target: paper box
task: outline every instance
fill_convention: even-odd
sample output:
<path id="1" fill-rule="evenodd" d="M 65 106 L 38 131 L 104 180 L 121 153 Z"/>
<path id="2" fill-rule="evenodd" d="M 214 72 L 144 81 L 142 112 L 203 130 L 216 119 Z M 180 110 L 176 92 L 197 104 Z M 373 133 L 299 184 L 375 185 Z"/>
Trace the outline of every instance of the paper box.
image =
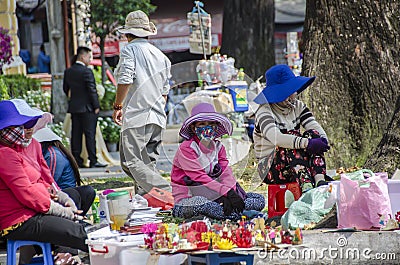
<path id="1" fill-rule="evenodd" d="M 248 87 L 247 82 L 243 81 L 231 81 L 227 82 L 226 87 L 228 88 L 233 100 L 234 110 L 237 112 L 244 112 L 248 110 L 248 106 L 247 89 Z"/>

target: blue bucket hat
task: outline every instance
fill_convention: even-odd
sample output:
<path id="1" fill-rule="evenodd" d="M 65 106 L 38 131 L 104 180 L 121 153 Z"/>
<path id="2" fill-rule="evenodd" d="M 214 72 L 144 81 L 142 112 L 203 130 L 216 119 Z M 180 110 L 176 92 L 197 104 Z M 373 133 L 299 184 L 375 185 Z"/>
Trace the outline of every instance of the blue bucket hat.
<path id="1" fill-rule="evenodd" d="M 11 100 L 6 100 L 0 101 L 0 130 L 12 126 L 19 126 L 27 123 L 33 121 L 35 121 L 41 117 L 43 113 L 41 110 L 32 108 L 22 99 L 15 99 Z"/>
<path id="2" fill-rule="evenodd" d="M 278 103 L 283 101 L 295 92 L 300 93 L 305 89 L 315 80 L 315 76 L 311 77 L 295 76 L 291 69 L 286 65 L 275 65 L 266 71 L 265 76 L 267 82 L 266 86 L 260 94 L 259 93 L 253 101 L 258 104 L 273 103 Z"/>

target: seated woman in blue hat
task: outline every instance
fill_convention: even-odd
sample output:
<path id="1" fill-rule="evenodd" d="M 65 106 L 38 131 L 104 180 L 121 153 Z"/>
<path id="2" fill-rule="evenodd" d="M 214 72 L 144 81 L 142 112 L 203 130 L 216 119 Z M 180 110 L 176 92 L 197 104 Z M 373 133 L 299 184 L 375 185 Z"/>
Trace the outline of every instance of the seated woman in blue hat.
<path id="1" fill-rule="evenodd" d="M 314 81 L 316 77 L 295 76 L 287 65 L 275 65 L 266 72 L 267 85 L 254 100 L 259 106 L 255 113 L 255 128 L 253 133 L 255 154 L 259 161 L 259 173 L 264 182 L 268 184 L 278 184 L 294 182 L 298 182 L 303 192 L 314 187 L 327 184 L 325 180 L 326 170 L 324 155 L 330 148 L 328 138 L 324 130 L 304 103 L 297 99 L 297 95 L 305 89 Z"/>
<path id="2" fill-rule="evenodd" d="M 173 215 L 177 217 L 190 218 L 201 215 L 209 217 L 213 219 L 225 219 L 238 220 L 243 214 L 245 210 L 261 211 L 265 205 L 265 200 L 262 195 L 249 192 L 247 194 L 237 182 L 229 165 L 225 148 L 218 138 L 226 134 L 232 134 L 232 125 L 229 119 L 223 115 L 216 112 L 213 105 L 206 103 L 200 103 L 193 107 L 190 117 L 185 120 L 179 133 L 185 140 L 179 147 L 174 157 L 171 175 L 171 183 L 175 204 L 173 211 Z"/>
<path id="3" fill-rule="evenodd" d="M 33 127 L 42 115 L 42 111 L 30 108 L 25 101 L 18 99 L 0 101 L 0 197 L 3 201 L 0 205 L 0 236 L 12 240 L 29 240 L 43 242 L 48 242 L 55 245 L 75 248 L 88 252 L 88 248 L 85 242 L 87 235 L 83 226 L 75 222 L 81 213 L 69 196 L 61 191 L 51 175 L 41 152 L 40 144 L 35 140 L 26 138 L 24 129 Z M 29 264 L 31 256 L 20 256 L 20 264 Z"/>

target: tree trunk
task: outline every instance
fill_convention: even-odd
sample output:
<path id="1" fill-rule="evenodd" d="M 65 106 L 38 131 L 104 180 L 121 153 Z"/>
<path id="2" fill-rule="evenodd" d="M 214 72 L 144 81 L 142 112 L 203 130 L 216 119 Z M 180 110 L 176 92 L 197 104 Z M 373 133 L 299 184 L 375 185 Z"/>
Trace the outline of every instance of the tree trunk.
<path id="1" fill-rule="evenodd" d="M 252 0 L 251 2 L 244 0 L 230 0 L 224 2 L 223 32 L 221 53 L 235 58 L 235 68 L 243 67 L 246 74 L 254 80 L 264 74 L 265 70 L 274 65 L 275 61 L 274 44 L 274 0 Z"/>
<path id="2" fill-rule="evenodd" d="M 63 90 L 63 81 L 64 71 L 66 67 L 66 60 L 64 50 L 64 35 L 63 26 L 62 1 L 46 1 L 48 30 L 49 34 L 51 64 L 52 82 L 51 112 L 54 116 L 54 122 L 58 122 L 63 121 L 67 112 L 68 100 Z"/>
<path id="3" fill-rule="evenodd" d="M 101 81 L 103 86 L 106 80 L 107 80 L 106 77 L 105 59 L 105 37 L 101 36 L 100 37 L 100 41 L 101 59 L 101 64 L 102 62 L 101 69 L 101 76 L 102 80 Z"/>
<path id="4" fill-rule="evenodd" d="M 382 139 L 375 150 L 365 164 L 365 168 L 370 168 L 377 172 L 388 172 L 390 177 L 398 167 L 399 169 L 400 159 L 400 145 L 399 147 L 400 139 L 400 97 L 398 97 L 396 105 L 396 109 L 387 129 Z"/>
<path id="5" fill-rule="evenodd" d="M 390 0 L 378 1 L 360 0 L 356 2 L 337 0 L 308 0 L 307 4 L 305 25 L 303 35 L 305 45 L 304 50 L 303 75 L 308 76 L 317 75 L 316 80 L 311 87 L 302 93 L 302 97 L 326 131 L 328 135 L 332 148 L 327 154 L 328 167 L 348 167 L 356 165 L 362 166 L 378 145 L 395 112 L 396 106 L 396 100 L 400 94 L 400 84 L 397 79 L 400 75 L 399 30 L 399 2 Z M 389 129 L 397 122 L 395 118 Z M 391 138 L 387 136 L 388 144 Z"/>

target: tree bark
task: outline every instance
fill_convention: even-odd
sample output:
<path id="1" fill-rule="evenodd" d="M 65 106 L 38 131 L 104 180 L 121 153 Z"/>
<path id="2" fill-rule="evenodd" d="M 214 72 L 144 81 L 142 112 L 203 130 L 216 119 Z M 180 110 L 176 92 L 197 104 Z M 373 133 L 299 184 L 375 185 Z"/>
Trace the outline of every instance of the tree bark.
<path id="1" fill-rule="evenodd" d="M 378 144 L 387 128 L 392 131 L 397 120 L 396 101 L 400 94 L 400 84 L 397 79 L 400 75 L 399 30 L 399 2 L 387 0 L 379 1 L 360 0 L 356 2 L 337 0 L 307 0 L 306 17 L 303 35 L 305 47 L 304 46 L 303 76 L 317 76 L 316 81 L 301 95 L 327 133 L 332 147 L 327 154 L 328 167 L 348 167 L 356 165 L 362 166 L 369 156 L 384 155 L 379 150 L 384 145 L 397 145 L 389 135 L 393 135 L 388 131 L 387 141 L 382 140 L 380 147 Z M 392 150 L 393 146 L 387 146 L 387 150 Z M 386 151 L 386 158 L 392 156 Z M 381 170 L 383 168 L 370 168 Z M 378 151 L 373 150 L 378 146 Z"/>
<path id="2" fill-rule="evenodd" d="M 243 0 L 230 0 L 224 2 L 223 31 L 221 53 L 235 58 L 235 68 L 243 67 L 246 74 L 253 80 L 264 74 L 264 71 L 275 64 L 274 41 L 274 0 L 254 0 L 250 2 Z"/>
<path id="3" fill-rule="evenodd" d="M 106 75 L 105 56 L 105 36 L 100 36 L 100 41 L 101 59 L 101 80 L 103 86 L 104 84 L 107 79 Z"/>
<path id="4" fill-rule="evenodd" d="M 59 122 L 64 120 L 67 110 L 68 103 L 67 98 L 63 91 L 63 78 L 66 65 L 66 60 L 64 52 L 64 35 L 63 26 L 62 3 L 61 1 L 46 1 L 48 30 L 50 35 L 50 49 L 52 81 L 52 87 L 51 94 L 52 92 L 51 112 L 54 116 L 54 122 Z"/>
<path id="5" fill-rule="evenodd" d="M 372 169 L 377 172 L 388 172 L 390 177 L 395 171 L 397 167 L 398 169 L 400 162 L 400 145 L 399 147 L 400 139 L 400 98 L 397 98 L 396 109 L 387 129 L 382 139 L 375 150 L 364 165 L 367 169 L 368 168 Z"/>

